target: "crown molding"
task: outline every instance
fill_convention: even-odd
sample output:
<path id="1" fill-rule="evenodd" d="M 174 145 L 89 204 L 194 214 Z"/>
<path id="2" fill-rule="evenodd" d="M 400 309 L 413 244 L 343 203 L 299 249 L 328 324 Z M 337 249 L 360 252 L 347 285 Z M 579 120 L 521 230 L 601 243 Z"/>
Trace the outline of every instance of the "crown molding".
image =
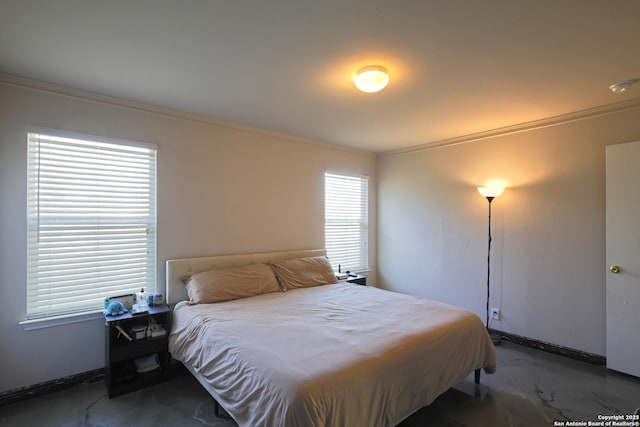
<path id="1" fill-rule="evenodd" d="M 583 110 L 547 118 L 504 127 L 431 142 L 410 147 L 378 153 L 378 157 L 386 157 L 447 147 L 462 144 L 481 141 L 488 139 L 510 135 L 557 126 L 601 116 L 619 113 L 640 108 L 640 97 L 622 102 L 599 106 Z"/>
<path id="2" fill-rule="evenodd" d="M 19 76 L 0 72 L 0 83 L 8 85 L 77 99 L 161 116 L 213 126 L 227 128 L 262 135 L 292 142 L 323 147 L 341 151 L 367 155 L 375 158 L 375 153 L 321 141 L 312 140 L 297 136 L 221 120 L 208 116 L 194 114 L 115 97 L 73 88 L 52 83 L 34 80 Z"/>
<path id="3" fill-rule="evenodd" d="M 447 147 L 467 143 L 483 141 L 488 139 L 552 127 L 605 115 L 613 114 L 640 108 L 640 97 L 617 103 L 604 105 L 552 117 L 494 129 L 436 141 L 399 149 L 376 153 L 321 141 L 312 140 L 297 136 L 221 120 L 208 116 L 198 115 L 101 94 L 41 81 L 34 80 L 10 74 L 0 72 L 0 83 L 32 90 L 39 91 L 101 104 L 113 106 L 151 114 L 213 126 L 233 129 L 293 142 L 324 147 L 345 152 L 363 154 L 375 157 L 386 157 Z"/>

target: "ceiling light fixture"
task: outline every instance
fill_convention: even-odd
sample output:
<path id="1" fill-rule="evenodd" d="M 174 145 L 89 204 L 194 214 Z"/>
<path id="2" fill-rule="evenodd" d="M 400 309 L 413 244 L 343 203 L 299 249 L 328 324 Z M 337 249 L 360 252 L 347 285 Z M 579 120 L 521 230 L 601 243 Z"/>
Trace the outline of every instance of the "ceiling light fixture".
<path id="1" fill-rule="evenodd" d="M 640 78 L 634 78 L 627 80 L 623 81 L 610 85 L 609 88 L 613 93 L 620 93 L 627 92 L 631 87 L 634 83 L 640 82 Z"/>
<path id="2" fill-rule="evenodd" d="M 359 70 L 355 79 L 355 84 L 357 88 L 366 93 L 374 93 L 379 91 L 386 87 L 389 82 L 389 76 L 385 67 L 374 65 L 370 66 L 364 67 Z"/>

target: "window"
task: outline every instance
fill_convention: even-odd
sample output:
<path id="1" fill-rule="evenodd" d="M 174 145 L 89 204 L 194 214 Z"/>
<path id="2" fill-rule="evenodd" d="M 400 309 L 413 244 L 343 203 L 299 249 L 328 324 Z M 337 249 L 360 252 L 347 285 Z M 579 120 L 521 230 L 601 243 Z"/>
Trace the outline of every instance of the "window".
<path id="1" fill-rule="evenodd" d="M 93 141 L 40 133 L 28 133 L 28 174 L 27 319 L 39 319 L 98 310 L 102 308 L 104 297 L 132 293 L 143 287 L 155 291 L 156 271 L 156 151 L 154 146 L 107 141 Z"/>
<path id="2" fill-rule="evenodd" d="M 333 268 L 337 271 L 340 265 L 342 271 L 362 271 L 368 269 L 368 176 L 352 176 L 326 172 L 325 177 L 325 245 L 329 259 Z"/>

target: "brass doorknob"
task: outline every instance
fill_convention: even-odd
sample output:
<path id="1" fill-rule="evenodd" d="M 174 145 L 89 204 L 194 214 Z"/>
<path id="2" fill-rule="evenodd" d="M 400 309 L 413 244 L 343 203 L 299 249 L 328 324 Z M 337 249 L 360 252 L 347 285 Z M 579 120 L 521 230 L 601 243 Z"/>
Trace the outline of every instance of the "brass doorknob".
<path id="1" fill-rule="evenodd" d="M 609 268 L 610 272 L 615 273 L 620 273 L 621 269 L 620 266 L 616 265 L 611 265 Z"/>

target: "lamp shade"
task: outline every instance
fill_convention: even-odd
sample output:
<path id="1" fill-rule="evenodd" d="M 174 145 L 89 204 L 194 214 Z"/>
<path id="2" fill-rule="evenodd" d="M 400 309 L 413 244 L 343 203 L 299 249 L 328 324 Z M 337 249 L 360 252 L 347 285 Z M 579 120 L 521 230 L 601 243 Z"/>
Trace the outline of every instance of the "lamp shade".
<path id="1" fill-rule="evenodd" d="M 485 197 L 489 197 L 494 198 L 499 196 L 500 195 L 504 192 L 504 187 L 477 187 L 478 192 L 483 196 Z"/>
<path id="2" fill-rule="evenodd" d="M 389 77 L 385 68 L 380 66 L 367 66 L 359 70 L 355 79 L 355 84 L 357 88 L 366 93 L 373 93 L 382 90 L 389 82 Z"/>

